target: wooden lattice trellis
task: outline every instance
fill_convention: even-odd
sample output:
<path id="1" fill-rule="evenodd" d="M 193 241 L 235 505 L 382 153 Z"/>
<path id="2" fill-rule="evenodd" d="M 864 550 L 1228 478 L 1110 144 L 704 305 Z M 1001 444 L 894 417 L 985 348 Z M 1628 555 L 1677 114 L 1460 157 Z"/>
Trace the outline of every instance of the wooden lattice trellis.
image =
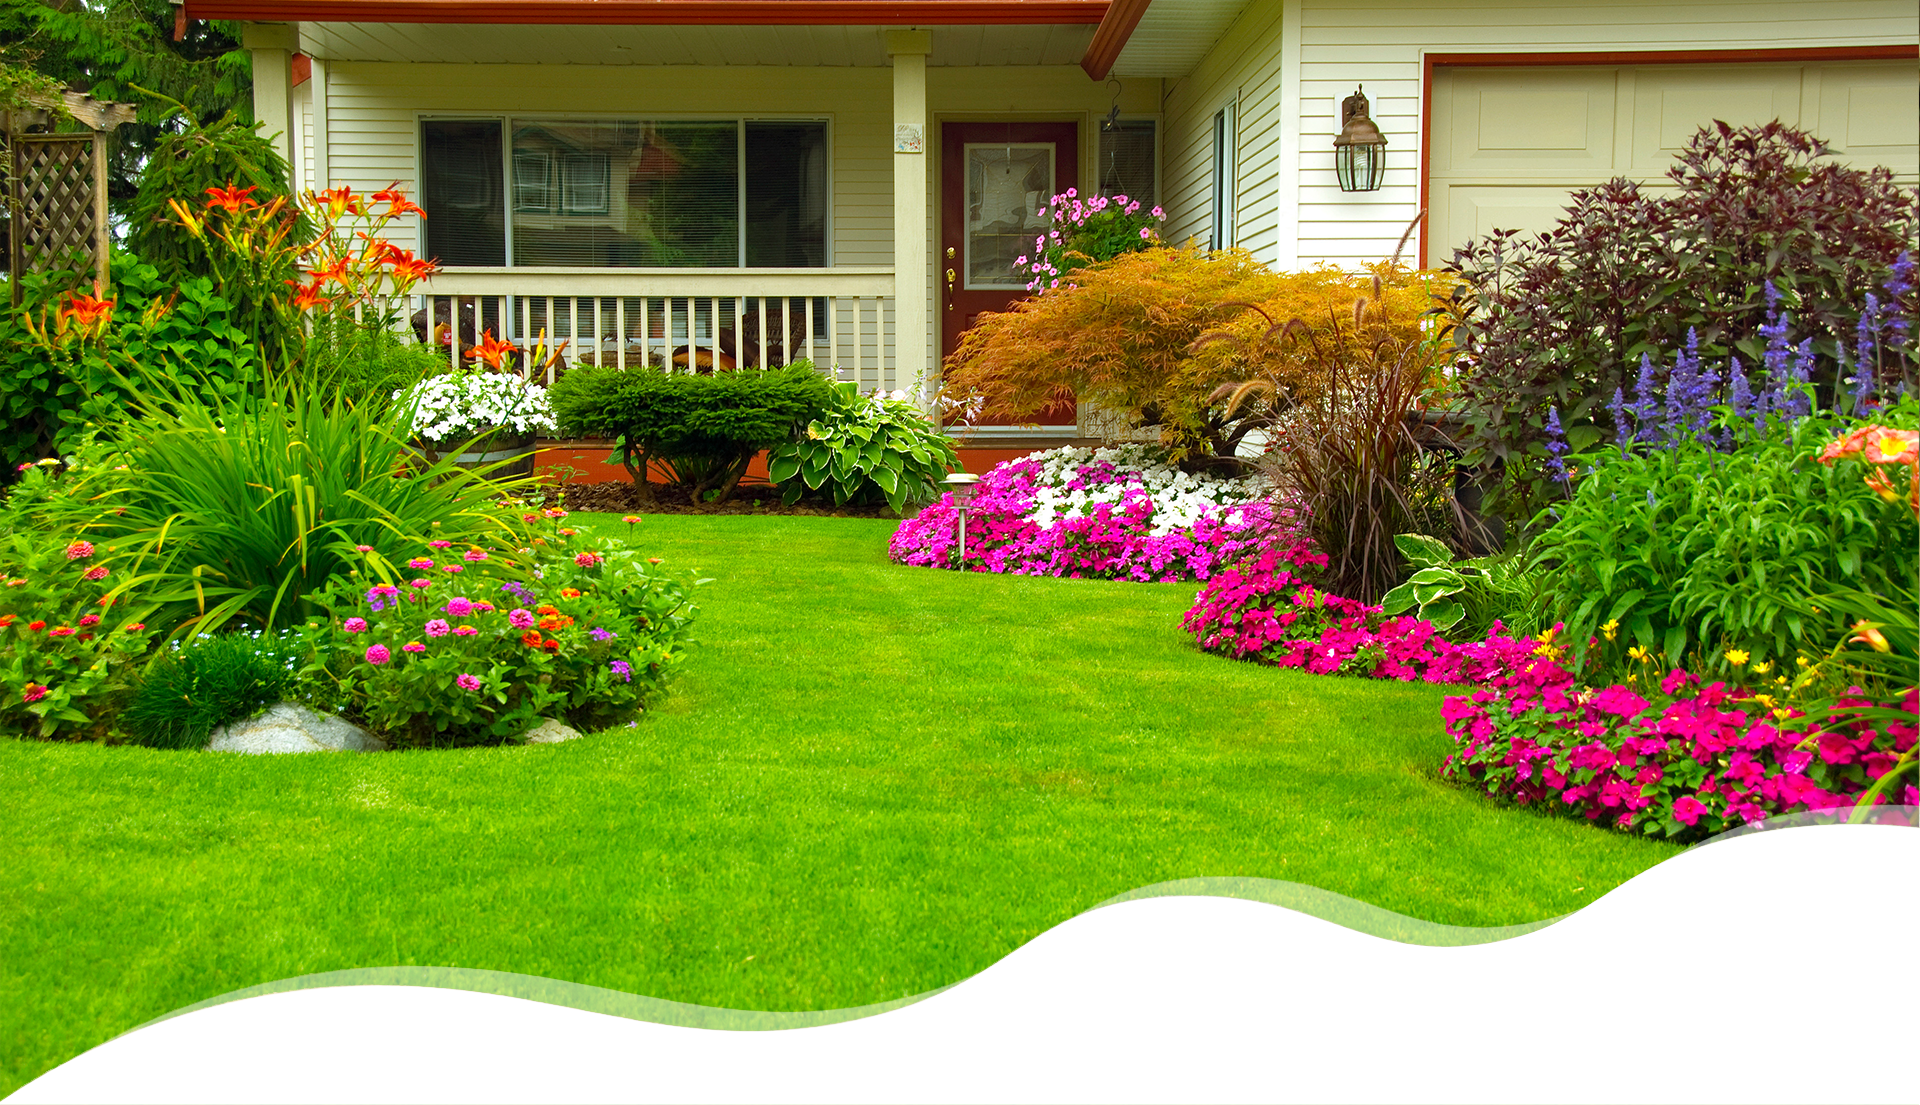
<path id="1" fill-rule="evenodd" d="M 70 116 L 89 127 L 88 133 L 37 133 L 51 118 L 46 111 L 8 111 L 0 114 L 5 141 L 6 195 L 10 273 L 17 274 L 75 268 L 78 253 L 80 272 L 91 271 L 96 288 L 105 288 L 108 278 L 109 240 L 107 204 L 106 138 L 113 128 L 134 118 L 133 106 L 101 102 L 77 93 L 66 93 L 65 106 Z M 20 302 L 21 284 L 16 280 L 10 281 L 14 303 Z"/>

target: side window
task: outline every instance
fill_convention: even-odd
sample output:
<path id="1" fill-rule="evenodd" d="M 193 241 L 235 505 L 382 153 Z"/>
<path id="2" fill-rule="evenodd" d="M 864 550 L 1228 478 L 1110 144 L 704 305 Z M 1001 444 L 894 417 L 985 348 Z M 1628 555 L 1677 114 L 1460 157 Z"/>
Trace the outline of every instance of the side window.
<path id="1" fill-rule="evenodd" d="M 1235 158 L 1235 128 L 1234 107 L 1230 103 L 1214 116 L 1210 248 L 1217 249 L 1231 248 L 1234 244 Z"/>
<path id="2" fill-rule="evenodd" d="M 1110 129 L 1103 127 L 1100 134 L 1097 166 L 1100 194 L 1110 196 L 1124 195 L 1148 210 L 1157 203 L 1157 178 L 1156 123 L 1152 120 L 1120 120 Z"/>

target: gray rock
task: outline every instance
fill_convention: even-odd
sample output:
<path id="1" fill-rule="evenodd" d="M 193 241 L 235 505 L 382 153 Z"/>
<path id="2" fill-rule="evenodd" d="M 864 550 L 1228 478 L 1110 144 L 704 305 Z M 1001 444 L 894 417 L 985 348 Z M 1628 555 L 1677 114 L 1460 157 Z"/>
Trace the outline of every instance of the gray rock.
<path id="1" fill-rule="evenodd" d="M 538 743 L 557 743 L 577 739 L 584 734 L 554 719 L 542 718 L 535 727 L 529 730 L 525 736 L 525 742 L 529 744 Z"/>
<path id="2" fill-rule="evenodd" d="M 387 745 L 362 729 L 336 716 L 319 714 L 303 706 L 283 702 L 272 707 L 259 717 L 213 730 L 206 751 L 235 752 L 254 754 L 330 751 L 385 751 Z"/>

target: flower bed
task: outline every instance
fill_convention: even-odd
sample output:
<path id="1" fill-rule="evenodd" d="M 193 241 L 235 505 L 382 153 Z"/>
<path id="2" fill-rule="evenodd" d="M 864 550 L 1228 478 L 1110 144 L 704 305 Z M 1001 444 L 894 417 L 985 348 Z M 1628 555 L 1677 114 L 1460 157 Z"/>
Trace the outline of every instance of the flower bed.
<path id="1" fill-rule="evenodd" d="M 1520 803 L 1546 803 L 1625 830 L 1689 839 L 1781 814 L 1851 805 L 1915 744 L 1916 724 L 1848 715 L 1820 725 L 1764 694 L 1673 669 L 1654 689 L 1631 682 L 1587 688 L 1560 662 L 1566 657 L 1558 625 L 1536 638 L 1512 637 L 1497 624 L 1484 640 L 1458 644 L 1439 637 L 1431 623 L 1414 617 L 1380 618 L 1380 608 L 1318 591 L 1308 579 L 1326 559 L 1297 544 L 1223 571 L 1204 587 L 1183 623 L 1204 650 L 1316 673 L 1478 686 L 1471 694 L 1447 697 L 1441 714 L 1457 746 L 1442 765 L 1441 776 Z M 1908 691 L 1899 708 L 1920 722 L 1920 692 Z M 1901 805 L 1920 805 L 1920 791 L 1908 784 L 1894 796 Z M 1843 697 L 1841 709 L 1886 708 L 1861 697 Z"/>
<path id="2" fill-rule="evenodd" d="M 1162 464 L 1151 450 L 1137 445 L 1103 449 L 1065 448 L 1042 452 L 996 466 L 981 479 L 967 512 L 967 549 L 957 556 L 956 511 L 949 493 L 900 525 L 889 544 L 890 559 L 907 565 L 948 567 L 957 563 L 972 571 L 1150 582 L 1207 579 L 1224 565 L 1253 554 L 1293 531 L 1294 511 L 1263 502 L 1264 488 L 1252 480 L 1211 480 Z"/>

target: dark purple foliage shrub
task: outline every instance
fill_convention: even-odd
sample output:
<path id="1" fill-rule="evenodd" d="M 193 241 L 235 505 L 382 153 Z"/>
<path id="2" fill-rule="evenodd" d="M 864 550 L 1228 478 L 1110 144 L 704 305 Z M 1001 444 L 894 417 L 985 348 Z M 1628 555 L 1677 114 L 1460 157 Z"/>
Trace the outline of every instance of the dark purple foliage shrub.
<path id="1" fill-rule="evenodd" d="M 1898 187 L 1886 168 L 1856 169 L 1827 160 L 1823 141 L 1777 122 L 1737 129 L 1720 122 L 1698 132 L 1669 173 L 1679 191 L 1655 195 L 1622 178 L 1574 194 L 1565 218 L 1540 235 L 1501 230 L 1458 249 L 1448 268 L 1463 278 L 1447 310 L 1464 360 L 1459 401 L 1473 455 L 1506 466 L 1509 514 L 1530 517 L 1548 480 L 1545 424 L 1555 408 L 1575 451 L 1617 432 L 1627 395 L 1671 394 L 1678 365 L 1663 364 L 1665 351 L 1684 349 L 1681 398 L 1703 389 L 1746 384 L 1704 377 L 1701 365 L 1764 365 L 1776 387 L 1803 371 L 1825 404 L 1850 387 L 1888 392 L 1914 385 L 1917 361 L 1901 322 L 1916 317 L 1914 280 L 1893 270 L 1920 226 L 1914 190 Z M 1634 406 L 1633 421 L 1642 433 L 1667 422 L 1666 410 Z M 1868 383 L 1861 380 L 1868 347 L 1878 350 Z"/>

